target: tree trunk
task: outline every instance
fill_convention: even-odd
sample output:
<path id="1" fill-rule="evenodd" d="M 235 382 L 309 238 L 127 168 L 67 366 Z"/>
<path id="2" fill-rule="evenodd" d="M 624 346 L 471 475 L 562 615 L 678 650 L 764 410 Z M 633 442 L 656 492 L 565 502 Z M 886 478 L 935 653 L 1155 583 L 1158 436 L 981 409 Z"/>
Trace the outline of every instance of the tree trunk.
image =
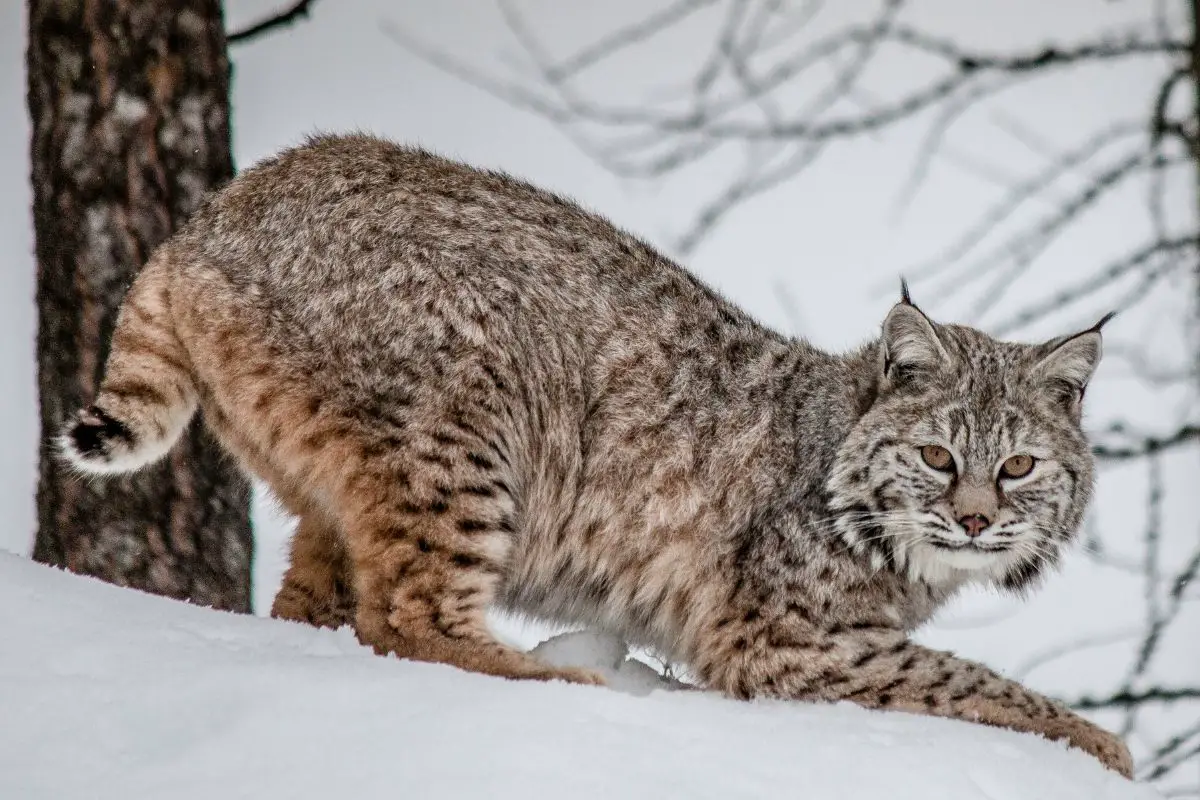
<path id="1" fill-rule="evenodd" d="M 52 441 L 67 415 L 91 400 L 98 386 L 119 303 L 149 253 L 196 209 L 205 192 L 232 177 L 229 122 L 229 69 L 220 0 L 29 0 L 28 101 L 33 125 L 32 161 L 39 323 L 37 345 L 42 439 L 34 559 L 116 583 L 224 609 L 249 611 L 252 546 L 249 519 L 249 486 L 196 420 L 164 462 L 131 476 L 99 480 L 77 477 L 57 458 Z"/>

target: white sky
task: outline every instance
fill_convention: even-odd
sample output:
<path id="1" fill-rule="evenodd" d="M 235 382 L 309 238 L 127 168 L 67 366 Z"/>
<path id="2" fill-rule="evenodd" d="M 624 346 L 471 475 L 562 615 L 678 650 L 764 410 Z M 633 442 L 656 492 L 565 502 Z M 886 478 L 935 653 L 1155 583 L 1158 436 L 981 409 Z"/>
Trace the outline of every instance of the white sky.
<path id="1" fill-rule="evenodd" d="M 683 225 L 698 193 L 711 190 L 719 176 L 701 169 L 663 187 L 620 182 L 593 164 L 550 124 L 472 89 L 403 52 L 380 32 L 384 18 L 494 72 L 520 62 L 520 52 L 489 3 L 482 0 L 321 0 L 308 22 L 233 50 L 235 158 L 244 166 L 317 130 L 364 129 L 426 146 L 480 165 L 504 169 L 570 195 L 654 242 L 665 243 Z M 821 346 L 844 349 L 871 337 L 895 295 L 887 290 L 903 267 L 939 250 L 996 197 L 996 186 L 945 161 L 937 161 L 918 197 L 902 214 L 895 207 L 919 129 L 908 129 L 834 150 L 801 179 L 740 209 L 688 262 L 697 273 L 768 324 L 789 329 L 775 286 L 784 281 L 795 298 L 804 334 Z M 24 93 L 24 3 L 0 3 L 0 168 L 0 236 L 6 245 L 6 267 L 0 274 L 0 411 L 9 422 L 0 456 L 1 547 L 27 553 L 33 527 L 37 425 L 34 380 L 34 272 L 28 179 L 28 124 Z M 972 598 L 925 638 L 1009 669 L 1064 639 L 1136 624 L 1143 614 L 1137 581 L 1117 571 L 1097 568 L 1076 552 L 1066 570 L 1028 604 L 1000 598 Z M 996 0 L 986 3 L 928 0 L 917 4 L 920 19 L 941 31 L 994 47 L 1110 27 L 1140 4 L 1090 0 Z M 1145 114 L 1148 73 L 1134 69 L 1105 73 L 1102 79 L 1042 86 L 1005 97 L 1001 108 L 1057 145 L 1077 144 L 1097 123 L 1123 113 Z M 1139 197 L 1116 201 L 1051 251 L 1050 258 L 1004 299 L 995 320 L 1122 250 L 1143 233 L 1133 220 Z M 639 0 L 569 3 L 542 0 L 521 4 L 556 53 L 592 38 L 611 16 L 628 21 L 647 5 Z M 701 56 L 691 39 L 676 37 L 606 71 L 594 89 L 605 97 L 635 101 L 648 76 L 672 75 Z M 1110 544 L 1133 548 L 1141 531 L 1144 481 L 1135 470 L 1105 473 L 1096 515 Z M 1005 133 L 994 114 L 964 125 L 950 140 L 954 148 L 1008 173 L 1031 169 L 1042 156 Z M 1128 642 L 1032 674 L 1033 684 L 1068 690 L 1109 684 L 1124 668 Z M 1088 400 L 1095 420 L 1132 410 L 1153 422 L 1177 410 L 1163 399 L 1134 393 L 1107 363 Z M 1195 541 L 1199 471 L 1194 450 L 1171 461 L 1174 500 L 1167 519 L 1171 549 Z M 288 523 L 259 504 L 258 607 L 269 606 Z M 1167 313 L 1118 317 L 1111 335 L 1136 340 L 1162 335 Z M 230 30 L 258 18 L 284 2 L 227 1 Z M 961 300 L 922 295 L 918 284 L 915 299 L 943 321 L 966 321 Z M 1175 676 L 1195 676 L 1200 658 L 1200 634 L 1166 660 Z M 1107 310 L 1098 304 L 1049 323 L 1036 333 L 1047 336 Z M 872 78 L 878 93 L 905 79 L 904 68 Z M 872 6 L 853 1 L 831 13 L 860 13 Z M 1156 308 L 1170 310 L 1173 300 L 1165 295 Z"/>

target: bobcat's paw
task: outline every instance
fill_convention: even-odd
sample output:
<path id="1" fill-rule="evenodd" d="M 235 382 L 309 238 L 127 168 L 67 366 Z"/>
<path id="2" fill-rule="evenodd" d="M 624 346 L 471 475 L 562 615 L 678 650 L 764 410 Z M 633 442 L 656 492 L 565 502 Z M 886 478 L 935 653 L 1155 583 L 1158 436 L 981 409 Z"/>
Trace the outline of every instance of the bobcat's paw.
<path id="1" fill-rule="evenodd" d="M 353 601 L 334 595 L 324 596 L 312 589 L 286 580 L 274 600 L 270 613 L 272 618 L 302 623 L 321 628 L 337 629 L 343 626 L 353 626 L 355 619 L 355 607 Z"/>
<path id="2" fill-rule="evenodd" d="M 546 680 L 561 680 L 567 682 L 586 685 L 607 686 L 609 681 L 599 672 L 590 669 L 575 667 L 553 667 L 548 669 L 545 676 Z"/>

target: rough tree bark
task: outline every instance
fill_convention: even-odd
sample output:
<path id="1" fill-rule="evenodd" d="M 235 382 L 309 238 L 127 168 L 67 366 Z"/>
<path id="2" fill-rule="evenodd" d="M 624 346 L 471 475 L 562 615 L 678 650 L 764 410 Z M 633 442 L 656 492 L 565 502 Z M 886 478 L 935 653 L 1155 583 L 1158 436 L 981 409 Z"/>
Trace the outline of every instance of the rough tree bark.
<path id="1" fill-rule="evenodd" d="M 51 440 L 67 415 L 90 399 L 98 385 L 119 302 L 131 280 L 152 250 L 195 210 L 205 191 L 231 178 L 227 51 L 220 0 L 29 0 L 28 100 L 32 121 L 32 167 L 39 323 L 37 349 L 42 437 L 34 559 L 116 583 L 224 609 L 250 611 L 251 546 L 248 484 L 196 422 L 164 463 L 132 476 L 92 482 L 71 474 L 57 457 Z"/>

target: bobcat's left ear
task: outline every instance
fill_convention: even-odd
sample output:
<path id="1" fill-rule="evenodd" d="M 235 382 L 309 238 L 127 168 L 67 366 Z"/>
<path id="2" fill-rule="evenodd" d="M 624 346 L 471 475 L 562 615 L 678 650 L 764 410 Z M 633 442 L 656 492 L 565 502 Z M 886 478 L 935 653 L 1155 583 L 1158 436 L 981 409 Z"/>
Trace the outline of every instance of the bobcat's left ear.
<path id="1" fill-rule="evenodd" d="M 1049 350 L 1034 367 L 1034 376 L 1062 396 L 1067 401 L 1068 409 L 1077 412 L 1087 387 L 1102 356 L 1102 342 L 1101 329 L 1117 312 L 1110 312 L 1090 328 L 1076 334 L 1046 343 Z"/>
<path id="2" fill-rule="evenodd" d="M 893 307 L 883 322 L 879 353 L 879 368 L 884 387 L 889 389 L 910 383 L 920 375 L 935 372 L 950 359 L 938 336 L 935 325 L 911 300 L 906 282 L 902 281 L 902 300 Z"/>

